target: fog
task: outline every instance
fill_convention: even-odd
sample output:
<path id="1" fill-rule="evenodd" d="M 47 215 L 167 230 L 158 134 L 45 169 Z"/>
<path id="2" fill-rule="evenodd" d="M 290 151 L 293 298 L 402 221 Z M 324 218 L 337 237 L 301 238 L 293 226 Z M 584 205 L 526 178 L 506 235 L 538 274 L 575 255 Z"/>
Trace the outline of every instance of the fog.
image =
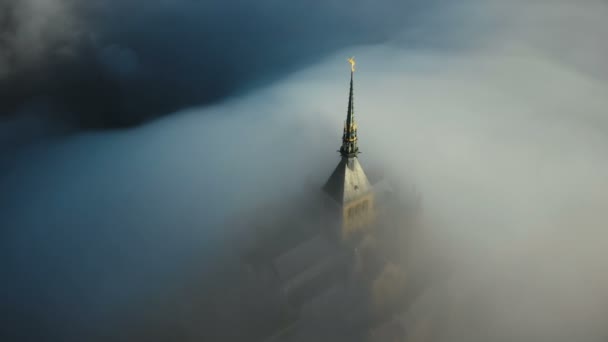
<path id="1" fill-rule="evenodd" d="M 222 323 L 234 330 L 241 303 L 227 297 L 224 316 L 214 317 L 206 307 L 202 317 L 187 317 L 197 310 L 180 308 L 190 302 L 165 300 L 175 293 L 197 295 L 191 302 L 217 305 L 217 286 L 239 291 L 231 276 L 236 272 L 234 236 L 251 232 L 231 230 L 231 222 L 242 213 L 267 202 L 286 201 L 326 178 L 338 161 L 337 150 L 347 102 L 348 56 L 356 55 L 355 103 L 363 168 L 381 168 L 404 185 L 416 184 L 424 199 L 425 228 L 432 239 L 417 244 L 448 261 L 450 276 L 445 283 L 434 284 L 412 309 L 412 318 L 427 308 L 440 308 L 447 319 L 433 338 L 438 341 L 598 341 L 606 339 L 605 319 L 608 309 L 605 216 L 608 199 L 607 119 L 608 87 L 604 65 L 608 49 L 602 37 L 608 5 L 601 1 L 578 1 L 576 6 L 566 1 L 468 1 L 461 4 L 443 4 L 382 43 L 347 47 L 238 96 L 230 96 L 212 105 L 181 110 L 136 128 L 47 138 L 8 148 L 0 184 L 0 218 L 3 226 L 2 251 L 8 276 L 2 285 L 7 340 L 116 340 L 131 336 L 157 336 L 159 340 L 223 339 Z M 26 122 L 2 132 L 32 134 L 34 125 Z M 61 128 L 61 121 L 43 127 Z"/>

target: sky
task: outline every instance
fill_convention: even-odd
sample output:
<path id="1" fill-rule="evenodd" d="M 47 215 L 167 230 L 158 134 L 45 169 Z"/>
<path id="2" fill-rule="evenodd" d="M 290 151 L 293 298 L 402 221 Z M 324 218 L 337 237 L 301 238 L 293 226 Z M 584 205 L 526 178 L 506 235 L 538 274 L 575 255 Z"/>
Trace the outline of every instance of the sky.
<path id="1" fill-rule="evenodd" d="M 216 103 L 240 91 L 272 81 L 337 49 L 357 43 L 380 42 L 402 25 L 403 16 L 412 16 L 430 6 L 422 1 L 405 1 L 385 0 L 378 6 L 370 6 L 361 1 L 311 1 L 286 4 L 276 0 L 250 1 L 158 1 L 152 6 L 140 0 L 112 1 L 101 4 L 78 0 L 23 1 L 5 0 L 3 12 L 7 18 L 2 21 L 3 31 L 0 37 L 0 89 L 10 97 L 2 103 L 3 116 L 9 116 L 29 99 L 36 99 L 47 106 L 51 116 L 63 118 L 77 128 L 116 128 L 132 126 L 186 107 Z"/>
<path id="2" fill-rule="evenodd" d="M 215 286 L 228 282 L 234 267 L 235 237 L 249 232 L 229 230 L 231 219 L 260 203 L 288 200 L 328 177 L 335 164 L 348 93 L 348 56 L 356 56 L 355 103 L 363 168 L 381 168 L 405 187 L 415 184 L 422 194 L 433 248 L 448 259 L 454 276 L 418 305 L 440 305 L 451 317 L 439 340 L 600 341 L 608 335 L 604 325 L 608 296 L 608 277 L 604 274 L 608 236 L 605 230 L 608 183 L 607 135 L 608 81 L 605 65 L 608 4 L 604 1 L 392 1 L 318 1 L 289 5 L 273 0 L 226 5 L 222 2 L 160 1 L 152 5 L 133 0 L 93 5 L 83 1 L 0 1 L 0 201 L 1 253 L 8 280 L 1 283 L 5 340 L 120 340 L 131 324 L 151 334 L 158 332 L 144 323 L 152 311 L 158 321 L 168 321 L 177 309 L 159 299 L 192 284 L 206 284 L 197 296 L 212 296 Z M 221 335 L 210 316 L 198 324 L 167 323 L 167 330 L 184 340 Z"/>

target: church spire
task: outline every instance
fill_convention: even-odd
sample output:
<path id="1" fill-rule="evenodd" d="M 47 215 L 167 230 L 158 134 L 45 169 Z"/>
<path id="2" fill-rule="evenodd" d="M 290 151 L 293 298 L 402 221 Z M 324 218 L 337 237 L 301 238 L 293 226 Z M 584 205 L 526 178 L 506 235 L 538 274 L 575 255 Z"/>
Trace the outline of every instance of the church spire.
<path id="1" fill-rule="evenodd" d="M 357 125 L 354 116 L 353 78 L 355 69 L 355 62 L 352 57 L 348 60 L 351 65 L 351 74 L 348 109 L 342 140 L 342 145 L 340 149 L 341 159 L 334 171 L 329 178 L 324 187 L 324 191 L 340 206 L 340 220 L 342 221 L 341 234 L 344 239 L 357 233 L 359 228 L 364 227 L 371 223 L 374 218 L 374 194 L 373 189 L 358 160 L 357 155 L 359 152 L 357 144 Z"/>
<path id="2" fill-rule="evenodd" d="M 340 152 L 343 157 L 351 158 L 356 156 L 359 152 L 357 144 L 357 125 L 354 116 L 353 82 L 355 69 L 355 62 L 354 57 L 347 59 L 351 65 L 351 75 L 350 84 L 349 99 L 347 115 L 342 140 L 342 145 L 340 149 Z"/>

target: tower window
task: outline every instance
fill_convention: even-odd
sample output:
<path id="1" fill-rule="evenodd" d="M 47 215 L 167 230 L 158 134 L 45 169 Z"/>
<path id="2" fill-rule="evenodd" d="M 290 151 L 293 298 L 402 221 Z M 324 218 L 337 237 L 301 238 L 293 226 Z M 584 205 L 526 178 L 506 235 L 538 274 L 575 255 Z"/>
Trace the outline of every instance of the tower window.
<path id="1" fill-rule="evenodd" d="M 369 200 L 365 200 L 356 204 L 349 208 L 348 207 L 347 216 L 350 220 L 351 219 L 355 218 L 364 214 L 367 212 L 370 206 Z"/>

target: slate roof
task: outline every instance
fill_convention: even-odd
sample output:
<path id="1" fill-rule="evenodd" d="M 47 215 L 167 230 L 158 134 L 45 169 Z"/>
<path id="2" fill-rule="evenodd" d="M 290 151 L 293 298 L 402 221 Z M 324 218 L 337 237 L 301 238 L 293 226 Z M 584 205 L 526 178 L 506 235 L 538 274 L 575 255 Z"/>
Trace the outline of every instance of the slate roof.
<path id="1" fill-rule="evenodd" d="M 287 280 L 292 278 L 303 272 L 308 268 L 317 263 L 331 256 L 336 253 L 337 247 L 329 241 L 326 237 L 321 234 L 318 234 L 312 238 L 287 251 L 273 260 L 276 269 L 280 278 Z"/>
<path id="2" fill-rule="evenodd" d="M 349 255 L 342 251 L 339 251 L 319 260 L 285 282 L 284 287 L 289 300 L 294 306 L 298 307 L 316 297 L 329 288 L 344 275 L 349 263 Z"/>
<path id="3" fill-rule="evenodd" d="M 340 204 L 348 203 L 349 202 L 372 191 L 372 187 L 357 158 L 356 157 L 350 158 L 343 157 L 328 180 L 323 189 L 333 199 Z"/>

